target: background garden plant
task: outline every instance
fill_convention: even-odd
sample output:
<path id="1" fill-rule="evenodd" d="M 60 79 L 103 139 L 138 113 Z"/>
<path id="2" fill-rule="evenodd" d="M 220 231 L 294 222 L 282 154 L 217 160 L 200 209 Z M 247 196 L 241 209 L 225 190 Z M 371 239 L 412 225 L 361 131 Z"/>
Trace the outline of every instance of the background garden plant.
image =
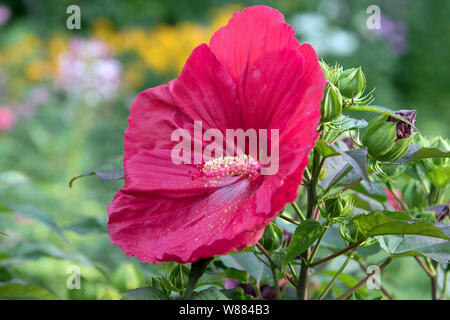
<path id="1" fill-rule="evenodd" d="M 194 47 L 203 42 L 242 5 L 237 4 L 219 9 L 211 8 L 199 18 L 197 12 L 180 8 L 175 3 L 164 5 L 154 2 L 153 27 L 147 26 L 147 20 L 126 14 L 139 12 L 139 3 L 124 5 L 119 16 L 112 8 L 103 15 L 88 16 L 95 11 L 95 5 L 81 4 L 86 26 L 78 33 L 70 33 L 55 21 L 36 29 L 27 14 L 39 16 L 39 9 L 6 2 L 12 15 L 0 31 L 1 109 L 10 116 L 0 119 L 0 188 L 1 222 L 0 297 L 126 299 L 188 297 L 202 299 L 307 298 L 312 299 L 445 298 L 448 260 L 448 147 L 447 106 L 449 99 L 439 72 L 432 72 L 441 63 L 425 64 L 426 54 L 417 47 L 432 47 L 437 40 L 445 37 L 447 19 L 439 19 L 445 10 L 425 1 L 403 12 L 400 4 L 382 8 L 386 25 L 396 32 L 368 32 L 356 17 L 363 17 L 368 4 L 341 2 L 334 16 L 325 3 L 318 7 L 307 4 L 293 6 L 281 1 L 268 4 L 281 10 L 305 42 L 320 31 L 322 37 L 339 29 L 346 30 L 358 39 L 359 47 L 348 53 L 313 43 L 323 61 L 322 66 L 329 85 L 325 88 L 322 109 L 321 137 L 312 153 L 296 202 L 287 206 L 266 229 L 257 246 L 196 264 L 144 264 L 129 258 L 108 242 L 105 208 L 123 181 L 98 182 L 93 178 L 74 180 L 70 190 L 66 184 L 83 171 L 109 180 L 121 178 L 122 133 L 126 126 L 127 108 L 136 93 L 145 88 L 165 82 L 175 76 Z M 64 56 L 69 58 L 75 43 L 92 43 L 94 37 L 109 49 L 85 58 L 93 65 L 105 63 L 116 67 L 110 82 L 119 88 L 97 98 L 91 94 L 64 86 Z M 369 265 L 383 266 L 380 289 L 368 290 L 365 285 L 354 288 L 364 279 Z M 66 286 L 67 266 L 81 265 L 81 290 L 69 290 Z M 397 128 L 406 124 L 415 127 L 406 148 L 397 147 Z M 417 109 L 417 121 L 395 112 L 399 109 Z M 376 140 L 390 145 L 380 148 L 404 155 L 378 154 Z M 312 31 L 301 21 L 320 21 L 321 26 Z M 338 19 L 348 7 L 354 20 Z M 62 22 L 65 17 L 65 7 L 54 7 Z M 427 12 L 433 12 L 434 24 L 421 28 L 429 18 Z M 438 61 L 445 65 L 445 50 L 440 50 Z M 384 126 L 395 127 L 395 136 L 389 135 Z M 96 73 L 84 73 L 96 84 Z M 423 34 L 431 28 L 435 40 Z M 200 276 L 192 293 L 194 276 Z M 368 122 L 374 133 L 366 134 Z M 92 171 L 87 170 L 112 159 Z"/>

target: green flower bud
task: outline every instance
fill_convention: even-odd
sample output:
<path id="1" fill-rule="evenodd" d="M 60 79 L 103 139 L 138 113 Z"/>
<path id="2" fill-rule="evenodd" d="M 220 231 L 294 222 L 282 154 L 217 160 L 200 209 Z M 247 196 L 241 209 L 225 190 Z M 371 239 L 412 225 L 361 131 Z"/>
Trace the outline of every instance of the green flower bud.
<path id="1" fill-rule="evenodd" d="M 377 117 L 370 121 L 363 137 L 363 145 L 367 147 L 369 155 L 376 160 L 383 162 L 394 162 L 400 159 L 406 152 L 412 141 L 412 126 L 405 122 L 387 115 L 383 115 Z M 402 116 L 414 125 L 415 121 L 416 111 L 412 110 L 401 110 L 394 113 Z"/>
<path id="2" fill-rule="evenodd" d="M 339 224 L 339 231 L 342 238 L 350 243 L 354 243 L 360 241 L 364 239 L 364 235 L 359 232 L 354 226 L 353 223 L 352 219 L 346 221 Z M 370 237 L 360 244 L 361 247 L 367 247 L 371 246 L 377 242 L 377 238 L 373 237 Z"/>
<path id="3" fill-rule="evenodd" d="M 325 217 L 333 222 L 339 222 L 343 221 L 348 218 L 353 208 L 352 202 L 350 198 L 341 196 L 337 197 L 330 198 L 325 201 L 324 206 L 325 212 L 321 212 Z"/>
<path id="4" fill-rule="evenodd" d="M 182 293 L 187 284 L 190 270 L 187 266 L 180 264 L 175 266 L 175 267 L 172 271 L 169 276 L 169 281 L 175 291 Z"/>
<path id="5" fill-rule="evenodd" d="M 343 71 L 340 75 L 338 79 L 338 87 L 343 97 L 348 99 L 357 98 L 361 96 L 364 90 L 366 83 L 365 76 L 360 67 L 358 68 L 353 68 Z"/>
<path id="6" fill-rule="evenodd" d="M 268 251 L 273 251 L 279 248 L 282 242 L 283 238 L 283 233 L 281 229 L 275 224 L 274 223 L 270 223 L 265 229 L 262 237 L 259 241 L 260 244 Z"/>
<path id="7" fill-rule="evenodd" d="M 343 101 L 342 97 L 338 89 L 333 84 L 329 83 L 324 90 L 323 99 L 321 103 L 321 109 L 320 109 L 322 116 L 321 122 L 329 122 L 339 117 L 342 111 Z"/>

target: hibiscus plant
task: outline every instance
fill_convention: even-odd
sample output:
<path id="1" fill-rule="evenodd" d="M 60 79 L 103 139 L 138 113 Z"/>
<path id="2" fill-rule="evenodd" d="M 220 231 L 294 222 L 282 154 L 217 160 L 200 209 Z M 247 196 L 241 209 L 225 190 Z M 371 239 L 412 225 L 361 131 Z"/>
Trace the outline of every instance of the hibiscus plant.
<path id="1" fill-rule="evenodd" d="M 374 105 L 373 90 L 367 89 L 365 76 L 361 67 L 345 69 L 339 65 L 328 65 L 318 58 L 312 46 L 299 43 L 292 29 L 277 10 L 264 6 L 254 6 L 234 14 L 228 24 L 213 35 L 209 44 L 202 44 L 193 51 L 179 76 L 167 84 L 148 89 L 139 94 L 130 111 L 129 125 L 125 133 L 124 155 L 83 175 L 96 174 L 101 180 L 124 179 L 124 186 L 116 194 L 108 210 L 108 230 L 111 242 L 117 245 L 128 255 L 148 263 L 167 263 L 168 274 L 148 280 L 147 286 L 125 292 L 124 299 L 395 299 L 386 287 L 389 280 L 383 278 L 384 269 L 395 259 L 405 259 L 420 266 L 430 279 L 432 299 L 444 299 L 448 280 L 450 249 L 449 196 L 446 192 L 450 177 L 448 141 L 440 137 L 428 139 L 422 136 L 416 127 L 416 112 L 412 110 L 393 111 L 388 108 Z M 357 278 L 345 273 L 350 266 L 360 268 L 364 276 Z"/>

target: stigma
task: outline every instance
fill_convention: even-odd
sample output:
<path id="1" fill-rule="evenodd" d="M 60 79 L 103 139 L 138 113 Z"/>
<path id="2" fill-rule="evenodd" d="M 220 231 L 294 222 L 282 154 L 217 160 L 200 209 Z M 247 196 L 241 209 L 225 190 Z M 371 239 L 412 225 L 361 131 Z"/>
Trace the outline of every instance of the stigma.
<path id="1" fill-rule="evenodd" d="M 261 166 L 259 162 L 252 157 L 248 155 L 241 155 L 237 156 L 227 156 L 223 157 L 223 156 L 210 160 L 204 163 L 201 169 L 202 174 L 206 177 L 223 177 L 230 176 L 228 177 L 239 176 L 247 176 L 251 177 L 259 175 Z"/>

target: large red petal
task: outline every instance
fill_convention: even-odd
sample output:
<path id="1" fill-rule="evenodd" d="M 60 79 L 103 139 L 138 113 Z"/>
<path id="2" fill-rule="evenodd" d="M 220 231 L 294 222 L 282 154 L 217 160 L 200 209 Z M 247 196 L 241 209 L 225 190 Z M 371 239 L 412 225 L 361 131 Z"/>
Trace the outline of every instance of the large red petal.
<path id="1" fill-rule="evenodd" d="M 218 30 L 213 36 L 210 43 L 211 49 L 218 58 L 229 70 L 237 82 L 241 104 L 241 111 L 244 127 L 257 129 L 262 128 L 270 129 L 275 128 L 282 129 L 299 104 L 300 98 L 299 90 L 303 82 L 304 65 L 305 61 L 299 49 L 299 44 L 295 36 L 294 30 L 284 22 L 283 15 L 276 10 L 265 6 L 254 6 L 234 14 L 228 25 Z"/>
<path id="2" fill-rule="evenodd" d="M 108 228 L 111 242 L 116 244 L 129 256 L 136 256 L 140 261 L 153 263 L 155 262 L 174 261 L 181 263 L 194 262 L 199 259 L 227 253 L 234 250 L 240 250 L 257 242 L 266 226 L 273 217 L 258 213 L 255 206 L 254 197 L 255 189 L 249 181 L 243 179 L 239 182 L 217 190 L 210 194 L 181 199 L 169 199 L 151 194 L 130 192 L 122 189 L 115 196 L 113 202 L 108 208 L 109 219 Z"/>
<path id="3" fill-rule="evenodd" d="M 180 109 L 191 118 L 196 121 L 202 121 L 203 129 L 218 129 L 224 132 L 227 129 L 237 128 L 241 127 L 239 102 L 237 96 L 237 90 L 235 82 L 226 68 L 217 59 L 206 44 L 202 44 L 195 49 L 187 61 L 181 73 L 177 79 L 171 83 L 171 91 L 175 101 Z"/>
<path id="4" fill-rule="evenodd" d="M 171 141 L 171 136 L 173 131 L 179 128 L 187 128 L 191 133 L 193 124 L 191 119 L 181 112 L 173 98 L 169 90 L 169 85 L 162 85 L 157 87 L 148 89 L 140 93 L 131 108 L 130 115 L 128 119 L 129 125 L 125 132 L 124 151 L 124 161 L 125 167 L 128 160 L 142 150 L 163 149 L 171 149 L 175 143 Z"/>

